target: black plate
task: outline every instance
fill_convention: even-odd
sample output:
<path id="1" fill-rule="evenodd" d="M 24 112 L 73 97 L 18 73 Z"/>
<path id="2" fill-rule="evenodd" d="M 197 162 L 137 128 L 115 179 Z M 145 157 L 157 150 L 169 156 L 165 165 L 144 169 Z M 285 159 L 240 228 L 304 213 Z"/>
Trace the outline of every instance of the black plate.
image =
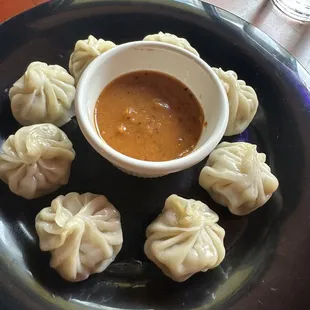
<path id="1" fill-rule="evenodd" d="M 4 183 L 0 183 L 0 276 L 1 308 L 6 310 L 117 309 L 270 309 L 274 310 L 295 309 L 309 309 L 310 257 L 310 94 L 302 80 L 310 77 L 293 57 L 259 30 L 233 15 L 209 5 L 189 6 L 176 1 L 159 0 L 155 1 L 67 1 L 50 2 L 6 22 L 0 28 L 0 91 L 0 136 L 2 141 L 20 127 L 12 117 L 8 97 L 8 90 L 16 79 L 20 77 L 31 61 L 39 60 L 68 67 L 68 60 L 75 41 L 91 34 L 120 43 L 141 39 L 147 34 L 162 30 L 186 37 L 209 64 L 235 70 L 245 80 L 256 89 L 260 102 L 259 110 L 249 129 L 241 135 L 227 140 L 244 140 L 258 144 L 259 150 L 267 153 L 268 161 L 280 182 L 280 188 L 263 208 L 246 217 L 233 216 L 225 209 L 213 203 L 207 193 L 198 186 L 197 178 L 204 161 L 192 169 L 158 179 L 141 179 L 129 176 L 116 169 L 96 153 L 83 138 L 75 119 L 63 127 L 73 143 L 77 153 L 69 184 L 51 195 L 31 201 L 27 201 L 12 194 Z M 40 252 L 34 226 L 34 216 L 56 196 L 70 191 L 104 193 L 121 212 L 124 236 L 124 246 L 116 260 L 104 273 L 93 276 L 83 282 L 74 284 L 63 281 L 49 266 L 49 254 Z M 183 283 L 175 283 L 166 277 L 144 257 L 143 248 L 145 228 L 161 210 L 167 196 L 172 193 L 205 201 L 220 215 L 220 223 L 226 230 L 227 255 L 220 267 L 206 273 L 200 273 Z"/>

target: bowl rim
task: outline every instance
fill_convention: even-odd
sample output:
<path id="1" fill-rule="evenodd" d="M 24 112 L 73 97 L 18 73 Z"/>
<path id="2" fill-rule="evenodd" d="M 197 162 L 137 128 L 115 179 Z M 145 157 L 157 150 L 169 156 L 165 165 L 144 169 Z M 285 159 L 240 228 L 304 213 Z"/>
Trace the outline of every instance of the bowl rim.
<path id="1" fill-rule="evenodd" d="M 151 41 L 133 41 L 118 45 L 98 56 L 89 64 L 82 74 L 76 87 L 75 108 L 76 115 L 79 126 L 84 136 L 94 149 L 102 156 L 112 163 L 125 169 L 153 174 L 159 173 L 166 174 L 171 172 L 183 170 L 192 166 L 198 163 L 208 156 L 208 155 L 218 144 L 224 135 L 228 123 L 229 113 L 229 104 L 225 89 L 220 79 L 208 64 L 201 58 L 183 48 L 168 43 Z M 220 96 L 221 105 L 220 119 L 215 126 L 214 131 L 208 140 L 197 149 L 183 157 L 165 161 L 147 161 L 134 158 L 121 153 L 111 147 L 96 131 L 88 120 L 88 116 L 84 115 L 82 109 L 83 103 L 81 99 L 85 90 L 85 83 L 96 70 L 102 62 L 111 57 L 120 50 L 134 47 L 153 48 L 160 48 L 166 50 L 171 50 L 189 58 L 209 73 L 215 84 Z M 200 100 L 197 98 L 198 102 L 201 104 Z"/>

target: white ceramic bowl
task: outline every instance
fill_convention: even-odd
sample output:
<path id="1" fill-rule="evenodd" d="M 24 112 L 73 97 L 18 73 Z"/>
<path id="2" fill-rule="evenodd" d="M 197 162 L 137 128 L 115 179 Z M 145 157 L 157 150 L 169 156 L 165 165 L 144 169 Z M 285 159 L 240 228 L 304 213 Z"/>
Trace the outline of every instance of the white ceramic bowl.
<path id="1" fill-rule="evenodd" d="M 155 42 L 138 41 L 120 45 L 97 57 L 85 70 L 78 83 L 75 104 L 76 115 L 80 127 L 85 137 L 96 151 L 118 168 L 130 174 L 145 177 L 157 177 L 183 170 L 192 166 L 203 160 L 218 144 L 224 133 L 228 123 L 229 107 L 224 87 L 209 65 L 193 54 L 185 50 L 170 44 Z M 113 149 L 97 133 L 94 117 L 95 104 L 104 87 L 117 77 L 127 73 L 140 70 L 151 70 L 166 73 L 183 82 L 194 93 L 201 105 L 207 122 L 196 148 L 187 156 L 173 160 L 160 162 L 143 161 L 129 157 Z"/>

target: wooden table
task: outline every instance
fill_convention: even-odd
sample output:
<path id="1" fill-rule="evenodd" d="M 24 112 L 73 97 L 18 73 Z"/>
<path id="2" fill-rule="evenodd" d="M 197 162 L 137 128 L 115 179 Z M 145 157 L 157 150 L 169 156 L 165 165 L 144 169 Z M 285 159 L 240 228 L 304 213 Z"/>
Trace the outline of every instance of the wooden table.
<path id="1" fill-rule="evenodd" d="M 49 0 L 0 0 L 0 22 L 2 22 L 9 18 L 35 6 L 48 1 Z"/>
<path id="2" fill-rule="evenodd" d="M 272 4 L 271 0 L 201 0 L 213 4 L 237 15 L 248 21 L 269 35 L 284 47 L 299 60 L 302 65 L 310 72 L 310 23 L 304 23 L 296 21 L 288 17 L 280 11 Z M 48 0 L 0 0 L 0 22 L 1 22 L 9 18 Z M 190 0 L 198 3 L 200 0 Z"/>

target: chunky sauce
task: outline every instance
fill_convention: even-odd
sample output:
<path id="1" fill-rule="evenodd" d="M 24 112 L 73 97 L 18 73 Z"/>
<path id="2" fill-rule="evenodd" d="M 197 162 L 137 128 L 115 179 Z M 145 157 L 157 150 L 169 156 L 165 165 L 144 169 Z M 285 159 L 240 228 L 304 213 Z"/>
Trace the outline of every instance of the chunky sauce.
<path id="1" fill-rule="evenodd" d="M 139 71 L 120 76 L 105 87 L 98 99 L 95 110 L 95 121 L 99 135 L 114 149 L 124 154 L 134 158 L 149 161 L 163 161 L 175 159 L 186 155 L 194 149 L 200 137 L 204 123 L 204 115 L 201 107 L 191 90 L 173 77 L 154 71 Z"/>

